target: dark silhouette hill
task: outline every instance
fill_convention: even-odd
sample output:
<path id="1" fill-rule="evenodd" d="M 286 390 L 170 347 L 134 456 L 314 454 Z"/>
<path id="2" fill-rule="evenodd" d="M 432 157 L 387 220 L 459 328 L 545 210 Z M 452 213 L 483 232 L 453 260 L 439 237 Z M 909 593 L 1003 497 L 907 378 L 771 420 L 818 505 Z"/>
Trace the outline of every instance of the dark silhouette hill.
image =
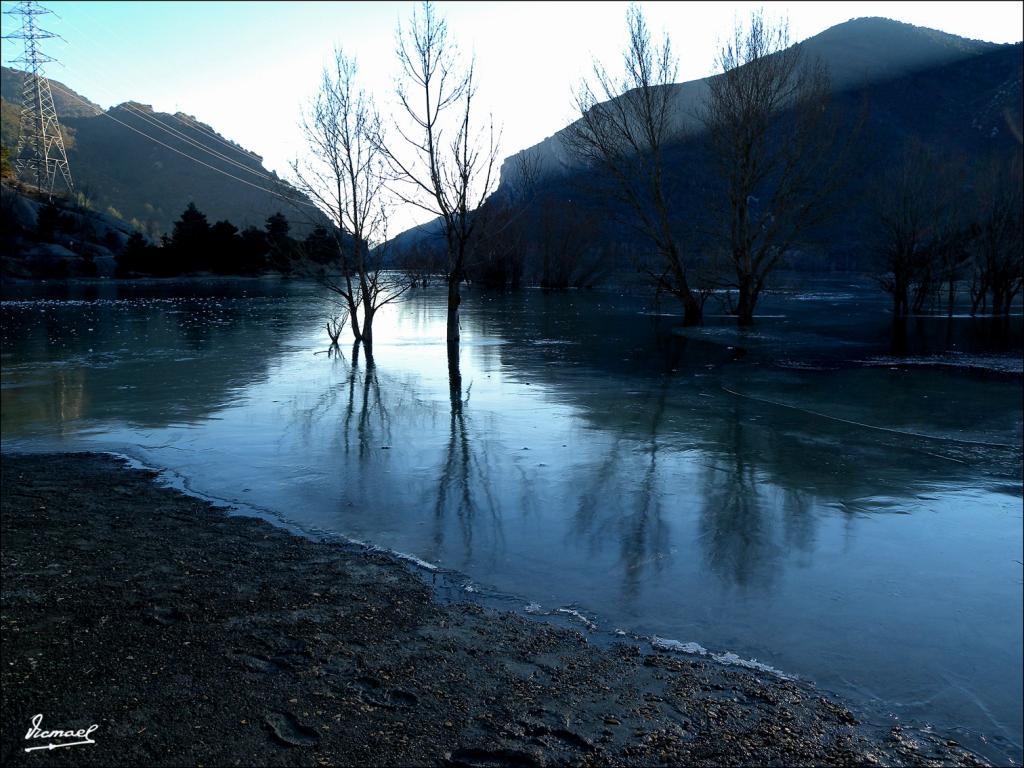
<path id="1" fill-rule="evenodd" d="M 801 43 L 808 57 L 819 57 L 829 69 L 833 87 L 837 92 L 903 77 L 924 70 L 971 58 L 1001 48 L 998 44 L 967 39 L 935 30 L 877 17 L 855 19 L 836 25 Z M 502 180 L 504 184 L 514 180 L 517 156 L 524 153 L 546 173 L 568 172 L 575 164 L 563 145 L 568 126 L 541 142 L 506 159 L 502 168 Z M 685 132 L 697 129 L 695 113 L 706 94 L 709 77 L 697 80 L 676 84 L 677 130 Z"/>
<path id="2" fill-rule="evenodd" d="M 944 155 L 980 159 L 1020 151 L 1022 47 L 977 41 L 881 18 L 861 18 L 837 25 L 802 43 L 807 55 L 819 57 L 830 69 L 834 108 L 850 126 L 866 108 L 866 119 L 855 147 L 854 167 L 846 196 L 840 203 L 844 212 L 814 234 L 820 251 L 819 268 L 860 268 L 870 230 L 871 180 L 874 172 L 896 161 L 910 140 L 918 139 L 938 149 Z M 589 241 L 637 244 L 634 234 L 614 221 L 607 198 L 600 195 L 592 172 L 579 166 L 563 144 L 569 126 L 543 141 L 504 160 L 500 186 L 488 204 L 499 205 L 517 183 L 516 170 L 524 154 L 540 172 L 531 207 L 522 217 L 535 224 L 550 214 L 553 202 L 571 202 L 576 223 L 584 222 Z M 676 192 L 675 206 L 681 221 L 700 217 L 708 182 L 705 169 L 704 140 L 696 115 L 711 78 L 677 84 L 676 123 L 679 138 L 666 152 L 670 174 L 683 180 Z M 399 253 L 416 247 L 433 228 L 428 224 L 398 235 L 392 242 Z M 534 233 L 543 227 L 531 226 Z"/>

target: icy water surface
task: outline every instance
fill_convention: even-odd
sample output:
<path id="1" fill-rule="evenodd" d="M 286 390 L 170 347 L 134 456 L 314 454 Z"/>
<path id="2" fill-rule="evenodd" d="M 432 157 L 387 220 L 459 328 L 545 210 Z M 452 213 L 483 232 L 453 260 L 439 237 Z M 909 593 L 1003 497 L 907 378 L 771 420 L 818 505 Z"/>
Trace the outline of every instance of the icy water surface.
<path id="1" fill-rule="evenodd" d="M 846 280 L 815 281 L 766 297 L 755 329 L 739 331 L 712 305 L 704 329 L 676 329 L 664 306 L 612 291 L 549 296 L 535 290 L 504 297 L 470 293 L 464 304 L 461 390 L 449 390 L 442 291 L 420 292 L 378 316 L 373 364 L 349 348 L 327 357 L 323 294 L 316 286 L 256 280 L 9 289 L 2 308 L 2 433 L 4 450 L 98 449 L 119 451 L 181 474 L 195 491 L 266 510 L 309 531 L 328 531 L 396 550 L 464 575 L 470 591 L 519 596 L 532 612 L 555 612 L 587 632 L 587 625 L 663 638 L 665 645 L 755 660 L 844 696 L 871 722 L 931 724 L 998 762 L 1021 761 L 1022 613 L 1021 318 L 999 327 L 965 317 L 912 320 L 894 336 L 883 297 L 870 287 Z"/>

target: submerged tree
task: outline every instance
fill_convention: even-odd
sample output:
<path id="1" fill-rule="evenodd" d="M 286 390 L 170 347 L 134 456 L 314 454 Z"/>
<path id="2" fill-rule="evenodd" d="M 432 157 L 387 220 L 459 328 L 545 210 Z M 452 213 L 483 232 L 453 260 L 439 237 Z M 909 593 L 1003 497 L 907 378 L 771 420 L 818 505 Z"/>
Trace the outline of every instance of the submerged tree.
<path id="1" fill-rule="evenodd" d="M 594 214 L 570 200 L 560 199 L 550 196 L 542 200 L 534 229 L 534 238 L 538 253 L 540 286 L 546 290 L 567 290 L 570 286 L 583 287 L 592 284 L 606 266 L 603 252 L 598 247 L 595 234 L 598 230 L 599 222 Z"/>
<path id="2" fill-rule="evenodd" d="M 960 192 L 953 180 L 956 175 L 932 150 L 918 142 L 908 144 L 899 162 L 884 170 L 875 182 L 874 202 L 877 225 L 877 249 L 880 271 L 877 278 L 882 288 L 891 295 L 893 318 L 904 318 L 913 311 L 920 312 L 927 297 L 938 287 L 945 250 L 954 246 L 955 210 L 960 199 Z"/>
<path id="3" fill-rule="evenodd" d="M 302 124 L 309 152 L 306 161 L 291 164 L 299 188 L 310 197 L 331 220 L 337 259 L 337 274 L 328 274 L 324 280 L 327 287 L 341 297 L 356 341 L 372 347 L 374 316 L 380 308 L 400 297 L 409 285 L 384 269 L 387 218 L 385 204 L 384 145 L 380 119 L 369 96 L 356 85 L 357 64 L 336 49 L 333 67 L 325 69 L 320 87 Z"/>
<path id="4" fill-rule="evenodd" d="M 474 258 L 467 271 L 470 279 L 476 284 L 493 289 L 520 289 L 526 268 L 526 255 L 534 226 L 529 213 L 536 196 L 539 173 L 537 161 L 525 153 L 519 153 L 509 164 L 510 173 L 502 179 L 502 186 L 475 212 L 478 222 L 473 244 Z"/>
<path id="5" fill-rule="evenodd" d="M 709 80 L 707 98 L 699 114 L 710 151 L 712 167 L 719 180 L 720 194 L 710 196 L 713 241 L 717 242 L 725 264 L 720 285 L 737 291 L 736 317 L 742 326 L 752 323 L 754 309 L 767 278 L 799 240 L 831 212 L 831 196 L 842 180 L 843 153 L 837 145 L 837 127 L 829 107 L 830 79 L 826 67 L 818 60 L 808 60 L 801 45 L 789 45 L 788 23 L 769 23 L 761 11 L 753 14 L 746 28 L 737 27 L 717 56 L 716 65 L 721 73 Z"/>
<path id="6" fill-rule="evenodd" d="M 681 138 L 678 128 L 679 111 L 674 84 L 678 65 L 667 34 L 660 46 L 653 44 L 643 13 L 638 7 L 632 5 L 627 14 L 629 41 L 624 54 L 626 71 L 620 76 L 614 76 L 599 62 L 594 62 L 594 83 L 583 83 L 575 98 L 581 118 L 568 129 L 565 142 L 570 153 L 586 165 L 598 171 L 610 181 L 611 193 L 628 214 L 628 223 L 642 234 L 654 247 L 658 256 L 657 268 L 641 265 L 655 280 L 659 288 L 677 298 L 683 306 L 685 324 L 694 325 L 701 322 L 705 294 L 693 287 L 693 265 L 682 244 L 665 156 L 666 144 Z"/>
<path id="7" fill-rule="evenodd" d="M 402 72 L 397 94 L 409 127 L 398 130 L 403 140 L 398 147 L 382 147 L 392 168 L 395 192 L 401 200 L 440 219 L 446 246 L 446 258 L 443 267 L 448 288 L 447 331 L 450 364 L 458 362 L 460 287 L 465 277 L 472 244 L 482 217 L 476 213 L 496 184 L 498 167 L 498 138 L 492 118 L 478 128 L 478 109 L 475 103 L 477 85 L 473 60 L 464 68 L 460 66 L 454 42 L 449 37 L 445 20 L 437 16 L 430 2 L 424 2 L 420 11 L 414 11 L 409 27 L 399 27 L 396 49 Z"/>
<path id="8" fill-rule="evenodd" d="M 1016 295 L 1024 289 L 1024 259 L 1021 254 L 1024 243 L 1022 227 L 1022 168 L 1020 151 L 1008 162 L 991 162 L 983 166 L 977 177 L 975 185 L 975 198 L 976 236 L 972 242 L 972 257 L 973 266 L 971 283 L 972 315 L 984 308 L 990 298 L 992 315 L 1008 315 Z"/>

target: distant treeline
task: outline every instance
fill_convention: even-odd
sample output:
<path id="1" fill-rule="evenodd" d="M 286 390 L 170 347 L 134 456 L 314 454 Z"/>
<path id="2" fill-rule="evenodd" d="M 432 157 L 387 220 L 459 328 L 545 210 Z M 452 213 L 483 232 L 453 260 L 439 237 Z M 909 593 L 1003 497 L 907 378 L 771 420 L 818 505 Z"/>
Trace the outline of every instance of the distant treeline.
<path id="1" fill-rule="evenodd" d="M 283 274 L 315 276 L 337 265 L 341 246 L 351 246 L 351 236 L 317 224 L 304 238 L 294 238 L 290 220 L 280 210 L 266 218 L 263 227 L 249 226 L 242 230 L 226 219 L 210 223 L 206 215 L 191 202 L 172 225 L 172 231 L 156 240 L 112 215 L 95 211 L 74 197 L 48 197 L 25 185 L 5 182 L 0 190 L 0 273 L 17 278 L 128 277 L 140 276 L 169 277 L 199 273 L 245 276 L 274 272 Z"/>
<path id="2" fill-rule="evenodd" d="M 268 217 L 262 229 L 252 226 L 240 230 L 227 219 L 210 224 L 205 214 L 198 210 L 194 203 L 190 203 L 173 226 L 172 233 L 162 237 L 159 244 L 154 244 L 139 232 L 133 233 L 116 257 L 118 277 L 127 277 L 135 275 L 172 276 L 201 272 L 210 272 L 221 275 L 253 275 L 272 271 L 288 274 L 309 265 L 326 265 L 337 258 L 337 240 L 322 226 L 315 227 L 305 239 L 297 240 L 290 235 L 291 225 L 280 211 Z"/>

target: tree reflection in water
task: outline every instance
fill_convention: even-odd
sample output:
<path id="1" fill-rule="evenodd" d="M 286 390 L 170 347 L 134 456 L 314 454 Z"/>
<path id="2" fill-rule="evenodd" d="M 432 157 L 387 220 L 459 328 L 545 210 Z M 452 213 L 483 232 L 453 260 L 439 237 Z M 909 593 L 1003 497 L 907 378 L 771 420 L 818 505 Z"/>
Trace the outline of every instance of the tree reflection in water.
<path id="1" fill-rule="evenodd" d="M 364 347 L 361 342 L 354 342 L 350 362 L 338 345 L 332 345 L 326 352 L 334 365 L 346 368 L 342 384 L 325 389 L 311 406 L 294 410 L 291 420 L 299 425 L 307 441 L 312 438 L 314 426 L 323 416 L 332 413 L 337 406 L 339 398 L 344 398 L 341 410 L 340 447 L 345 457 L 356 456 L 363 462 L 382 446 L 390 446 L 392 439 L 392 418 L 384 397 L 372 350 Z M 383 388 L 394 395 L 400 393 L 401 387 L 397 382 L 388 381 Z M 365 355 L 365 365 L 359 361 Z"/>
<path id="2" fill-rule="evenodd" d="M 465 411 L 469 403 L 472 385 L 467 388 L 463 397 L 458 344 L 449 344 L 448 355 L 450 410 L 450 423 L 445 455 L 441 465 L 434 508 L 434 531 L 433 542 L 436 552 L 443 549 L 447 513 L 454 512 L 462 539 L 463 558 L 467 563 L 473 555 L 473 535 L 478 511 L 482 508 L 489 514 L 490 534 L 500 542 L 503 538 L 501 512 L 493 493 L 486 453 L 471 438 L 471 428 Z"/>
<path id="3" fill-rule="evenodd" d="M 360 357 L 361 343 L 357 341 L 353 345 L 352 360 L 347 381 L 348 397 L 343 416 L 343 428 L 344 450 L 347 456 L 353 452 L 352 439 L 354 431 L 356 445 L 355 449 L 360 460 L 366 459 L 375 446 L 391 446 L 391 421 L 388 409 L 381 395 L 381 388 L 371 347 L 365 347 L 365 366 L 360 370 Z"/>
<path id="4" fill-rule="evenodd" d="M 667 495 L 659 462 L 659 453 L 663 449 L 664 425 L 668 402 L 676 379 L 672 376 L 680 367 L 687 348 L 688 339 L 667 332 L 655 320 L 655 359 L 661 369 L 658 388 L 653 398 L 646 402 L 642 412 L 650 414 L 639 436 L 623 425 L 618 429 L 604 460 L 591 465 L 594 471 L 576 506 L 571 536 L 590 538 L 592 549 L 600 551 L 610 536 L 617 539 L 623 592 L 629 598 L 637 597 L 650 572 L 659 573 L 667 567 L 675 550 L 671 545 L 671 531 L 665 520 L 664 500 Z M 630 498 L 616 498 L 628 486 L 624 481 L 624 469 L 628 456 L 622 455 L 623 440 L 635 445 L 634 440 L 640 441 L 638 450 L 644 454 L 646 466 L 636 475 L 635 490 L 627 492 Z"/>
<path id="5" fill-rule="evenodd" d="M 623 587 L 625 592 L 632 596 L 637 594 L 646 575 L 644 570 L 650 568 L 657 572 L 663 569 L 670 555 L 669 530 L 664 521 L 658 462 L 660 426 L 663 419 L 671 379 L 664 375 L 661 387 L 653 408 L 647 443 L 648 462 L 637 488 L 632 513 L 625 515 L 619 523 L 620 549 L 620 559 L 623 565 Z"/>
<path id="6" fill-rule="evenodd" d="M 736 408 L 731 419 L 725 419 L 725 443 L 729 448 L 725 461 L 716 465 L 704 465 L 703 480 L 700 494 L 703 501 L 699 530 L 705 556 L 711 571 L 743 588 L 753 584 L 768 585 L 775 575 L 771 565 L 775 558 L 772 538 L 756 484 L 756 464 L 748 462 L 743 448 L 744 438 L 743 414 Z"/>
<path id="7" fill-rule="evenodd" d="M 784 435 L 750 421 L 751 415 L 741 403 L 715 421 L 721 432 L 716 441 L 719 462 L 702 463 L 700 495 L 702 502 L 698 533 L 709 569 L 724 582 L 742 588 L 769 589 L 780 570 L 782 562 L 797 553 L 807 556 L 814 550 L 815 524 L 813 494 L 794 486 L 778 485 L 779 474 L 771 470 L 792 455 Z"/>

